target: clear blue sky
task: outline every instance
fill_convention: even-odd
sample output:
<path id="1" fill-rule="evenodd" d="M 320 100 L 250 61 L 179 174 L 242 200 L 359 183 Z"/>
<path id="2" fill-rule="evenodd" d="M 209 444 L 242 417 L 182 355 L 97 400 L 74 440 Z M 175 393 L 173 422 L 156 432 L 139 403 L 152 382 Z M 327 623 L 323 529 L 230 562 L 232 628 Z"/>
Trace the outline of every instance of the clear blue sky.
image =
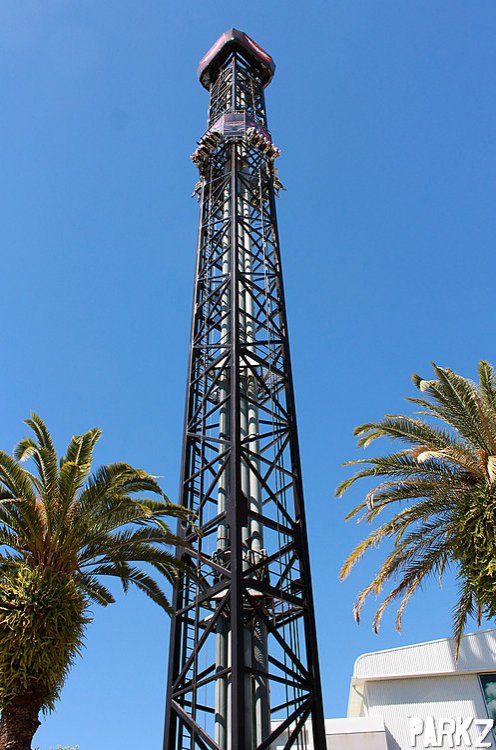
<path id="1" fill-rule="evenodd" d="M 197 61 L 222 32 L 234 25 L 250 34 L 273 55 L 279 68 L 267 92 L 271 130 L 283 153 L 278 166 L 287 190 L 278 202 L 327 716 L 344 716 L 353 661 L 360 653 L 448 635 L 453 599 L 450 584 L 441 595 L 433 584 L 409 605 L 400 637 L 387 616 L 379 637 L 372 636 L 370 605 L 359 628 L 350 615 L 354 597 L 378 560 L 366 561 L 344 585 L 337 582 L 339 563 L 365 530 L 342 520 L 361 490 L 341 502 L 333 499 L 333 489 L 345 474 L 339 463 L 356 455 L 353 426 L 405 408 L 402 396 L 411 394 L 410 373 L 429 374 L 432 360 L 471 376 L 480 357 L 496 361 L 494 334 L 495 134 L 496 5 L 493 0 L 352 0 L 169 2 L 165 0 L 3 0 L 0 6 L 1 151 L 0 202 L 2 343 L 0 445 L 9 451 L 24 432 L 21 422 L 33 408 L 46 419 L 62 450 L 70 435 L 98 425 L 105 429 L 97 461 L 125 460 L 164 476 L 163 486 L 174 499 L 177 491 L 198 208 L 190 196 L 197 174 L 188 158 L 205 126 L 207 96 L 196 80 Z M 162 728 L 169 622 L 139 594 L 120 597 L 118 606 L 95 611 L 84 654 L 68 681 L 60 704 L 35 738 L 43 750 L 57 743 L 79 743 L 81 750 L 160 748 Z"/>

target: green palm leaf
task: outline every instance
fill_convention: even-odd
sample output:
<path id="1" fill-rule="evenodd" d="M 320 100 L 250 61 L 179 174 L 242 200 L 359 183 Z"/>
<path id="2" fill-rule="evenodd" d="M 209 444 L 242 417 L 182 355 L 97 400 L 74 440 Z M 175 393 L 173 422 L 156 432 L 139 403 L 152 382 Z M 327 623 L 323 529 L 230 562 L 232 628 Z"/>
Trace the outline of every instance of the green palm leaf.
<path id="1" fill-rule="evenodd" d="M 457 570 L 462 592 L 454 611 L 454 632 L 457 652 L 467 619 L 478 612 L 480 616 L 496 617 L 496 378 L 494 370 L 487 362 L 480 362 L 478 384 L 447 369 L 434 365 L 435 378 L 428 381 L 415 374 L 412 381 L 423 395 L 407 400 L 422 408 L 416 416 L 387 415 L 378 423 L 367 423 L 355 429 L 359 447 L 366 447 L 381 437 L 408 446 L 400 451 L 345 464 L 359 467 L 357 471 L 339 485 L 335 493 L 340 497 L 361 480 L 373 478 L 376 484 L 348 514 L 347 519 L 358 517 L 358 521 L 373 522 L 379 514 L 392 510 L 392 516 L 371 532 L 352 551 L 342 566 L 340 578 L 346 578 L 354 566 L 369 549 L 378 547 L 388 538 L 394 545 L 374 577 L 358 596 L 354 611 L 357 621 L 367 597 L 379 593 L 390 584 L 394 584 L 378 607 L 373 624 L 375 631 L 379 628 L 383 613 L 392 602 L 399 601 L 396 625 L 399 630 L 405 607 L 424 580 L 434 576 L 441 582 L 446 564 Z M 395 511 L 395 506 L 400 503 L 407 506 Z"/>

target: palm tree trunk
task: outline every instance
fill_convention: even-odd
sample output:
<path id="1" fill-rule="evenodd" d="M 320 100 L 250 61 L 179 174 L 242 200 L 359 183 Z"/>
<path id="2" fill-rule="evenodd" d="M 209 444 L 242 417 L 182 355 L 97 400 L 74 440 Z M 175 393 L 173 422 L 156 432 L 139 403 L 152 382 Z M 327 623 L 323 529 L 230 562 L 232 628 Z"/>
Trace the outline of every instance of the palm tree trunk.
<path id="1" fill-rule="evenodd" d="M 33 693 L 29 693 L 18 697 L 8 704 L 2 711 L 0 723 L 0 750 L 31 750 L 31 743 L 34 735 L 40 724 L 38 717 L 41 706 L 39 696 Z"/>

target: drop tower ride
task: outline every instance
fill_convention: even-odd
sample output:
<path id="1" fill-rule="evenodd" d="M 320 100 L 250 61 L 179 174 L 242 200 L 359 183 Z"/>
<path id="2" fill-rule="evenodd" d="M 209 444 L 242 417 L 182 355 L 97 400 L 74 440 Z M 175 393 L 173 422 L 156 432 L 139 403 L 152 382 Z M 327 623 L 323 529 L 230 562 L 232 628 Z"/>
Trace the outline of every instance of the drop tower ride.
<path id="1" fill-rule="evenodd" d="M 179 555 L 195 565 L 199 581 L 182 576 L 174 589 L 164 750 L 268 750 L 274 747 L 301 750 L 325 750 L 324 722 L 293 388 L 274 196 L 282 188 L 273 162 L 279 154 L 268 129 L 264 92 L 276 69 L 271 57 L 245 34 L 234 29 L 223 34 L 199 64 L 199 77 L 210 96 L 207 129 L 192 157 L 201 174 L 196 190 L 201 205 L 184 435 L 180 503 L 197 513 L 197 526 L 182 524 L 180 534 L 192 547 Z"/>

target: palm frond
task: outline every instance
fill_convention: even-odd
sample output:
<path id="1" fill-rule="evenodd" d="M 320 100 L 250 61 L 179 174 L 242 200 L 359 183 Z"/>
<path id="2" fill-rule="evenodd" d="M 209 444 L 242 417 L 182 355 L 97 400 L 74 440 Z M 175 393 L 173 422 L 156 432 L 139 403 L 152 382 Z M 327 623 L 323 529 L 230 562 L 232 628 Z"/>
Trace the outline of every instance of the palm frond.
<path id="1" fill-rule="evenodd" d="M 475 615 L 476 600 L 475 593 L 468 583 L 462 583 L 459 598 L 454 608 L 453 613 L 453 633 L 455 640 L 455 658 L 458 663 L 458 661 L 461 641 L 468 617 Z"/>
<path id="2" fill-rule="evenodd" d="M 347 516 L 372 523 L 379 515 L 395 509 L 395 514 L 367 535 L 347 557 L 339 576 L 344 579 L 368 549 L 380 546 L 386 538 L 393 542 L 393 547 L 370 582 L 360 593 L 353 610 L 358 620 L 364 603 L 370 594 L 378 595 L 386 584 L 397 581 L 378 608 L 373 627 L 378 629 L 384 611 L 393 600 L 400 599 L 396 623 L 400 628 L 403 611 L 424 579 L 436 574 L 440 585 L 447 563 L 456 569 L 462 583 L 462 594 L 456 609 L 454 624 L 457 650 L 467 618 L 476 614 L 496 615 L 496 461 L 496 373 L 490 364 L 480 362 L 478 384 L 447 369 L 434 365 L 435 378 L 429 381 L 414 374 L 413 380 L 422 397 L 407 399 L 423 409 L 416 416 L 387 415 L 380 421 L 363 424 L 355 430 L 359 447 L 366 447 L 378 438 L 384 437 L 407 445 L 407 449 L 369 459 L 346 462 L 357 467 L 355 474 L 342 482 L 335 492 L 340 497 L 359 481 L 374 479 L 373 486 Z M 398 512 L 397 504 L 407 506 Z"/>
<path id="3" fill-rule="evenodd" d="M 161 588 L 153 578 L 138 568 L 129 566 L 124 562 L 120 563 L 108 564 L 103 564 L 97 567 L 93 571 L 93 575 L 105 575 L 119 578 L 124 583 L 134 585 L 144 593 L 169 614 L 172 613 L 171 605 Z"/>
<path id="4" fill-rule="evenodd" d="M 455 438 L 450 432 L 430 425 L 419 419 L 403 415 L 386 415 L 380 422 L 361 425 L 354 430 L 354 434 L 360 438 L 357 443 L 358 447 L 367 447 L 373 441 L 384 436 L 400 440 L 410 445 L 429 445 L 441 449 L 451 446 Z"/>
<path id="5" fill-rule="evenodd" d="M 94 576 L 87 574 L 81 574 L 76 577 L 82 590 L 89 598 L 102 606 L 106 606 L 115 603 L 115 598 L 107 588 Z"/>
<path id="6" fill-rule="evenodd" d="M 436 403 L 436 411 L 465 439 L 488 450 L 487 435 L 480 420 L 479 397 L 475 384 L 466 378 L 458 375 L 448 368 L 443 368 L 433 365 L 439 380 L 432 386 L 432 395 Z"/>
<path id="7" fill-rule="evenodd" d="M 35 499 L 35 495 L 29 475 L 19 465 L 16 460 L 6 453 L 0 450 L 0 483 L 16 498 L 23 499 L 34 503 Z"/>
<path id="8" fill-rule="evenodd" d="M 496 374 L 493 367 L 486 361 L 482 360 L 479 364 L 478 370 L 480 389 L 480 395 L 482 403 L 487 412 L 491 414 L 496 421 Z"/>
<path id="9" fill-rule="evenodd" d="M 99 428 L 94 428 L 79 436 L 73 436 L 67 448 L 66 453 L 60 460 L 60 468 L 68 461 L 76 464 L 86 471 L 89 471 L 92 462 L 94 449 L 99 439 L 101 438 L 102 432 Z"/>
<path id="10" fill-rule="evenodd" d="M 37 452 L 39 456 L 40 464 L 39 468 L 40 472 L 40 477 L 44 485 L 45 492 L 51 506 L 58 501 L 58 460 L 53 441 L 49 432 L 43 420 L 36 414 L 32 413 L 31 418 L 24 421 L 32 430 L 35 434 L 38 441 Z"/>

